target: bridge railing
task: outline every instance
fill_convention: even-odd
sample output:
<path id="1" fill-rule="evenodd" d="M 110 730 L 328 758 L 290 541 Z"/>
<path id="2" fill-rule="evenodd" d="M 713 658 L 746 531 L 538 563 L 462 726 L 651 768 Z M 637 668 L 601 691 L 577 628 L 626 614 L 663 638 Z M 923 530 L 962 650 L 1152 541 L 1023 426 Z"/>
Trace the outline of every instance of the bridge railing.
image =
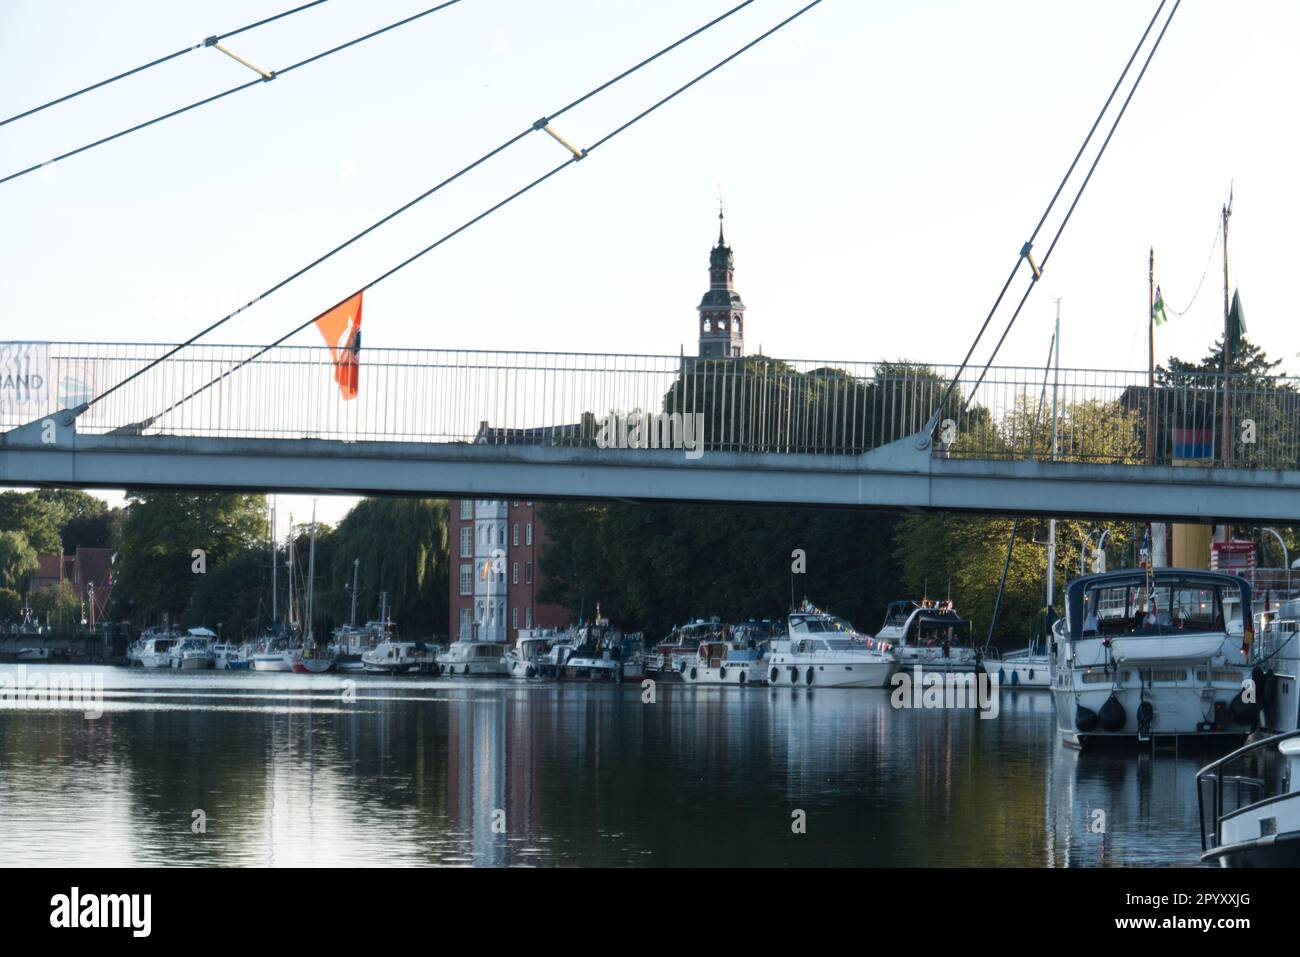
<path id="1" fill-rule="evenodd" d="M 672 356 L 369 348 L 361 351 L 358 396 L 345 402 L 334 379 L 333 356 L 325 346 L 280 346 L 242 366 L 258 346 L 201 344 L 189 347 L 90 408 L 77 420 L 80 432 L 105 433 L 124 428 L 145 434 L 560 446 L 632 445 L 645 431 L 644 415 L 688 417 L 703 451 L 826 454 L 858 454 L 921 431 L 940 401 L 957 367 L 903 362 L 848 362 L 841 360 L 718 359 Z M 1230 377 L 1207 373 L 1161 374 L 1151 389 L 1144 371 L 1062 369 L 1045 383 L 1042 368 L 999 367 L 963 372 L 934 430 L 936 456 L 1050 460 L 1055 421 L 1057 457 L 1065 460 L 1122 463 L 1197 464 L 1227 460 L 1237 467 L 1300 468 L 1300 380 L 1283 377 Z M 78 403 L 133 374 L 170 348 L 167 344 L 60 343 L 0 343 L 0 429 L 8 429 Z"/>

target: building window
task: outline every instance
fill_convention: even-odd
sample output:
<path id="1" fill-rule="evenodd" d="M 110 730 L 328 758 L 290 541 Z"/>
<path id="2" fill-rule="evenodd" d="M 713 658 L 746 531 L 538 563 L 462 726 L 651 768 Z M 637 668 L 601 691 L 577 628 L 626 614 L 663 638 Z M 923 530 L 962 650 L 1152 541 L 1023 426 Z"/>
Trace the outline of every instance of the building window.
<path id="1" fill-rule="evenodd" d="M 532 584 L 533 580 L 533 562 L 525 562 L 525 584 Z"/>
<path id="2" fill-rule="evenodd" d="M 471 612 L 470 608 L 468 606 L 460 608 L 459 625 L 459 636 L 462 640 L 472 637 Z"/>
<path id="3" fill-rule="evenodd" d="M 472 519 L 473 515 L 473 504 L 472 500 L 460 500 L 460 519 L 465 520 Z"/>
<path id="4" fill-rule="evenodd" d="M 460 529 L 460 558 L 472 557 L 473 553 L 472 529 L 467 526 Z"/>
<path id="5" fill-rule="evenodd" d="M 512 608 L 512 628 L 516 630 L 519 628 L 518 614 L 519 608 L 516 606 Z"/>
<path id="6" fill-rule="evenodd" d="M 473 568 L 472 564 L 462 563 L 459 568 L 459 594 L 463 596 L 471 595 L 473 592 Z"/>
<path id="7" fill-rule="evenodd" d="M 515 523 L 513 526 L 512 535 L 512 545 L 517 547 L 520 541 L 519 530 L 519 524 Z"/>
<path id="8" fill-rule="evenodd" d="M 532 524 L 530 521 L 526 526 L 526 545 L 530 547 L 533 543 Z"/>
<path id="9" fill-rule="evenodd" d="M 475 620 L 481 624 L 484 620 L 484 602 L 480 600 L 476 602 L 475 613 Z"/>
<path id="10" fill-rule="evenodd" d="M 526 628 L 532 628 L 533 621 L 532 608 L 530 605 L 526 610 Z"/>
<path id="11" fill-rule="evenodd" d="M 498 526 L 498 545 L 505 546 L 505 524 L 503 523 Z"/>
<path id="12" fill-rule="evenodd" d="M 519 582 L 519 562 L 515 561 L 513 564 L 512 573 L 512 584 L 517 585 Z"/>

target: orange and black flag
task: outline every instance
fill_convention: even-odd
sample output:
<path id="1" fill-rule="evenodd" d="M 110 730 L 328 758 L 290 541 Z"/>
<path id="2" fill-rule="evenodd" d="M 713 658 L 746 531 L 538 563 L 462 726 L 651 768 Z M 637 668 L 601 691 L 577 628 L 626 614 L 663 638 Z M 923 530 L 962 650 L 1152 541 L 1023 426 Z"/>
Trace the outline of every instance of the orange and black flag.
<path id="1" fill-rule="evenodd" d="M 334 377 L 339 386 L 344 400 L 355 399 L 358 393 L 359 377 L 359 352 L 361 344 L 362 290 L 353 296 L 317 318 L 315 322 L 330 349 L 334 370 Z"/>

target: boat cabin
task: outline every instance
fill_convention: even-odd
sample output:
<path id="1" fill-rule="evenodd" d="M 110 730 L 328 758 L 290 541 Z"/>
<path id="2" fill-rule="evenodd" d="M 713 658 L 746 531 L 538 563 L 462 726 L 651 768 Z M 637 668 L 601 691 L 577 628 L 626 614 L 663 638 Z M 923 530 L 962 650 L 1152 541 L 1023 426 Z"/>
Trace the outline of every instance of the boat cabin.
<path id="1" fill-rule="evenodd" d="M 1066 596 L 1066 632 L 1072 640 L 1126 636 L 1150 637 L 1198 632 L 1228 633 L 1228 608 L 1241 608 L 1243 621 L 1250 621 L 1251 585 L 1241 577 L 1224 573 L 1194 569 L 1160 568 L 1149 573 L 1142 568 L 1084 576 L 1069 583 Z"/>

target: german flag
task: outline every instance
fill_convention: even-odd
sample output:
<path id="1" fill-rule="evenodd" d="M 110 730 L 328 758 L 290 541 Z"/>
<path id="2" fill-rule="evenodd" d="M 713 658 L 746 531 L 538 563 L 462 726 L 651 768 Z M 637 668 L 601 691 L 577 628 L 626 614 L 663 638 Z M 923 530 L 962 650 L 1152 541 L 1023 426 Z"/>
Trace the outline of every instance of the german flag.
<path id="1" fill-rule="evenodd" d="M 359 382 L 359 352 L 361 344 L 362 290 L 353 296 L 316 319 L 315 323 L 329 347 L 334 368 L 334 377 L 345 401 L 357 398 Z"/>

